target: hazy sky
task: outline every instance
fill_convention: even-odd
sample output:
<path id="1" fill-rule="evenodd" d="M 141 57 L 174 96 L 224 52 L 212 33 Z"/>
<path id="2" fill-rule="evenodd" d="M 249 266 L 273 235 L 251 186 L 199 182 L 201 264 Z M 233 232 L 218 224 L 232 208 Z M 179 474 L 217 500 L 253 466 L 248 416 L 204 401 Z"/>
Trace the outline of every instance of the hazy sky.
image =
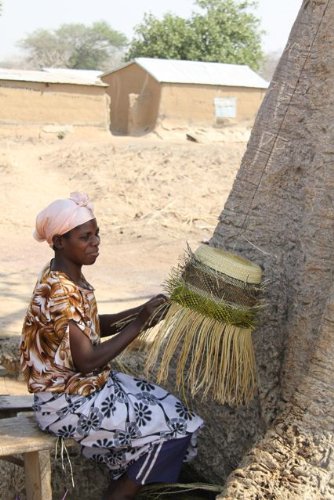
<path id="1" fill-rule="evenodd" d="M 2 14 L 0 18 L 0 59 L 4 60 L 17 52 L 16 42 L 38 28 L 54 29 L 65 23 L 78 22 L 88 24 L 98 20 L 104 20 L 110 24 L 112 28 L 124 33 L 130 38 L 134 26 L 142 21 L 144 13 L 150 11 L 155 17 L 160 17 L 168 11 L 183 17 L 189 16 L 194 8 L 194 0 L 76 0 L 3 0 Z M 258 0 L 258 7 L 255 13 L 261 19 L 262 27 L 267 33 L 263 37 L 263 47 L 265 52 L 278 51 L 284 48 L 293 23 L 303 0 Z"/>

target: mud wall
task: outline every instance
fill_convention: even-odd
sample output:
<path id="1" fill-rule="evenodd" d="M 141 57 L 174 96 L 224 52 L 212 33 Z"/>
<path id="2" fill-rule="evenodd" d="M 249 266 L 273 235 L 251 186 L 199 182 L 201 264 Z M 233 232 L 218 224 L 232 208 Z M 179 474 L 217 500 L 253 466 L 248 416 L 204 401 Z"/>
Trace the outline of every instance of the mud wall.
<path id="1" fill-rule="evenodd" d="M 161 95 L 161 100 L 159 110 L 159 121 L 181 122 L 187 125 L 193 124 L 207 126 L 216 126 L 254 120 L 265 93 L 265 89 L 260 89 L 240 87 L 227 87 L 208 85 L 180 84 L 166 84 L 162 84 Z M 226 98 L 234 100 L 235 104 L 235 117 L 218 117 L 215 102 L 216 98 Z"/>
<path id="2" fill-rule="evenodd" d="M 106 130 L 109 126 L 109 100 L 104 86 L 61 84 L 11 81 L 0 81 L 0 126 L 36 126 L 55 125 L 81 127 L 92 127 Z"/>

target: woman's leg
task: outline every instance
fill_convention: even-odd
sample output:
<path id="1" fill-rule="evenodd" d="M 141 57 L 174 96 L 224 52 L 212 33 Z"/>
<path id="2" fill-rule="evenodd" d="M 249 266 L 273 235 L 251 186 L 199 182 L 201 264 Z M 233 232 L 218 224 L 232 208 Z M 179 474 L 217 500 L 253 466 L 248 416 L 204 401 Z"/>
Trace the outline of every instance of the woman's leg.
<path id="1" fill-rule="evenodd" d="M 128 472 L 116 481 L 112 482 L 103 500 L 130 500 L 134 499 L 136 495 L 144 484 L 159 482 L 175 482 L 177 481 L 185 454 L 190 442 L 191 435 L 183 438 L 171 440 L 157 445 L 148 453 L 142 457 L 128 468 Z"/>
<path id="2" fill-rule="evenodd" d="M 120 478 L 112 483 L 103 497 L 102 500 L 131 500 L 135 499 L 136 495 L 142 487 L 142 486 L 138 484 L 130 478 L 125 474 Z"/>
<path id="3" fill-rule="evenodd" d="M 173 483 L 177 482 L 186 452 L 190 442 L 191 435 L 183 438 L 170 440 L 166 442 L 161 443 L 154 446 L 151 451 L 129 466 L 127 473 L 128 477 L 137 483 L 142 485 L 152 483 Z"/>

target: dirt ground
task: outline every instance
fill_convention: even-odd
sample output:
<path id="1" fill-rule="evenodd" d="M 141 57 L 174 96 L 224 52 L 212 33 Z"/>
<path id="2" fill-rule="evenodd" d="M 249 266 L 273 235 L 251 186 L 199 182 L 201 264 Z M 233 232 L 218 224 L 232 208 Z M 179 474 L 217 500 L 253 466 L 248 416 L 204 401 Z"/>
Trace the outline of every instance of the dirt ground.
<path id="1" fill-rule="evenodd" d="M 1 217 L 0 262 L 0 339 L 19 335 L 26 307 L 38 272 L 53 255 L 46 243 L 38 243 L 32 237 L 35 217 L 39 210 L 55 199 L 67 197 L 71 191 L 86 191 L 94 202 L 102 237 L 100 257 L 93 267 L 84 269 L 85 276 L 94 285 L 100 313 L 116 311 L 136 305 L 162 289 L 162 283 L 185 250 L 187 242 L 194 250 L 201 241 L 209 239 L 230 190 L 250 133 L 250 124 L 214 130 L 161 130 L 143 137 L 116 137 L 104 132 L 63 137 L 30 134 L 26 129 L 22 134 L 5 132 L 0 140 Z M 22 383 L 2 376 L 0 372 L 0 393 L 25 393 L 25 388 Z M 198 142 L 187 140 L 187 132 L 196 138 Z"/>

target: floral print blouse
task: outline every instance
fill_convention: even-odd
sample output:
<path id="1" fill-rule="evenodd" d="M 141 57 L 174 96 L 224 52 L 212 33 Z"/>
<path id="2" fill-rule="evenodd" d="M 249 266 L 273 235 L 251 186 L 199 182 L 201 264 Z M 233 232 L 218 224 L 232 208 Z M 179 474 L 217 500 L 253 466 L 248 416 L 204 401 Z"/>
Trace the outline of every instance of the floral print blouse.
<path id="1" fill-rule="evenodd" d="M 100 334 L 98 312 L 93 288 L 87 283 L 87 288 L 80 287 L 71 281 L 64 273 L 50 270 L 50 264 L 43 269 L 37 281 L 33 294 L 24 322 L 20 347 L 21 356 L 20 360 L 23 373 L 28 385 L 29 392 L 40 392 L 47 391 L 59 393 L 77 394 L 86 396 L 103 387 L 109 374 L 111 368 L 107 365 L 89 374 L 80 373 L 75 367 L 71 355 L 69 336 L 69 323 L 71 319 L 91 341 L 94 345 L 100 342 Z"/>

